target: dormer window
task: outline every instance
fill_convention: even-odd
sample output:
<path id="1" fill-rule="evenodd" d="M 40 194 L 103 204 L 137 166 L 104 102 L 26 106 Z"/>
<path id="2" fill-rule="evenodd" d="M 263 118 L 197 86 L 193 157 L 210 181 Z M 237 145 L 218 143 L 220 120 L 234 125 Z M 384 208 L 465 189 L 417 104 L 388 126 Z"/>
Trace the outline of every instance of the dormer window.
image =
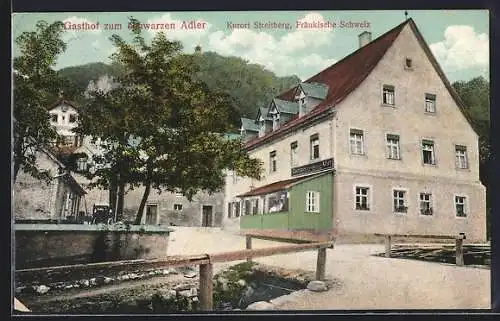
<path id="1" fill-rule="evenodd" d="M 275 113 L 272 115 L 273 121 L 273 131 L 278 129 L 279 125 L 279 120 L 280 116 L 279 113 Z"/>
<path id="2" fill-rule="evenodd" d="M 259 137 L 261 137 L 265 135 L 265 121 L 262 116 L 259 119 L 259 125 L 260 123 L 259 132 Z"/>

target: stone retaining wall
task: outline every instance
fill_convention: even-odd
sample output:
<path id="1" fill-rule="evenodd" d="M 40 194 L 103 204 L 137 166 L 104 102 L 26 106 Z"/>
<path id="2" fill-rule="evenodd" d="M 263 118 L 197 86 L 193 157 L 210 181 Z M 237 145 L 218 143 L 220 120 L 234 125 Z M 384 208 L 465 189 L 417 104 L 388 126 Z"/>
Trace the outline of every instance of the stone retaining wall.
<path id="1" fill-rule="evenodd" d="M 157 226 L 101 225 L 66 224 L 15 224 L 15 263 L 16 269 L 61 265 L 133 259 L 146 259 L 159 258 L 167 256 L 168 240 L 171 229 Z"/>

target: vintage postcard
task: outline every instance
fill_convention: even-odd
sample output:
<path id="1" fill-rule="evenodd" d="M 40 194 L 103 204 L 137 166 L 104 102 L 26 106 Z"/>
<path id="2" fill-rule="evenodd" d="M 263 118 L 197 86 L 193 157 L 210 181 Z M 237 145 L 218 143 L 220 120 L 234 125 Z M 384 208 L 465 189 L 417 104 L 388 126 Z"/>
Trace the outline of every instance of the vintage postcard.
<path id="1" fill-rule="evenodd" d="M 164 314 L 184 312 L 261 310 L 266 311 L 458 309 L 490 309 L 491 211 L 489 180 L 485 170 L 490 158 L 489 14 L 488 10 L 426 10 L 356 11 L 160 12 L 103 12 L 15 13 L 12 17 L 13 226 L 13 309 L 15 313 L 43 314 Z"/>

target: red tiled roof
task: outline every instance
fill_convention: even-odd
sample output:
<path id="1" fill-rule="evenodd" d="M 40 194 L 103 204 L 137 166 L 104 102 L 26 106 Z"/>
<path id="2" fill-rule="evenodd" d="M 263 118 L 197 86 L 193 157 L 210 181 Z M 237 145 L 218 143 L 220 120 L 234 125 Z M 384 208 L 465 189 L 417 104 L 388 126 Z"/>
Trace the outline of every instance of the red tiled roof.
<path id="1" fill-rule="evenodd" d="M 397 37 L 403 28 L 412 19 L 409 19 L 368 44 L 352 53 L 333 65 L 306 80 L 307 83 L 314 82 L 325 84 L 329 87 L 328 93 L 325 99 L 309 113 L 303 117 L 294 119 L 286 123 L 277 130 L 270 133 L 262 137 L 256 138 L 247 142 L 246 147 L 250 148 L 260 142 L 267 140 L 292 127 L 308 120 L 339 103 L 350 93 L 361 84 L 364 79 L 368 76 L 381 59 Z M 290 101 L 294 99 L 296 86 L 278 96 L 279 99 Z"/>
<path id="2" fill-rule="evenodd" d="M 74 108 L 75 108 L 78 112 L 80 108 L 79 106 L 76 102 L 70 101 L 63 98 L 59 98 L 59 99 L 50 106 L 49 105 L 49 110 L 50 110 L 62 104 L 65 104 L 70 106 Z"/>
<path id="3" fill-rule="evenodd" d="M 244 197 L 260 195 L 271 193 L 281 190 L 285 189 L 290 185 L 296 182 L 312 176 L 317 175 L 316 173 L 314 174 L 309 175 L 276 182 L 256 188 L 250 191 L 240 195 L 237 195 L 237 197 Z"/>

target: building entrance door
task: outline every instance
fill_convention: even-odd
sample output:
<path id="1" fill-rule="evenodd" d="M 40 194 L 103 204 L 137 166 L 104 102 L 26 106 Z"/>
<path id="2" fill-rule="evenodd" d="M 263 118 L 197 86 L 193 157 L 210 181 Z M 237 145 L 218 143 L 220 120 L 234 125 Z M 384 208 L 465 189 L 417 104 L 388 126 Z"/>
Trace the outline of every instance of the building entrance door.
<path id="1" fill-rule="evenodd" d="M 212 222 L 213 208 L 212 206 L 203 205 L 202 208 L 202 227 L 210 227 L 212 226 Z"/>

